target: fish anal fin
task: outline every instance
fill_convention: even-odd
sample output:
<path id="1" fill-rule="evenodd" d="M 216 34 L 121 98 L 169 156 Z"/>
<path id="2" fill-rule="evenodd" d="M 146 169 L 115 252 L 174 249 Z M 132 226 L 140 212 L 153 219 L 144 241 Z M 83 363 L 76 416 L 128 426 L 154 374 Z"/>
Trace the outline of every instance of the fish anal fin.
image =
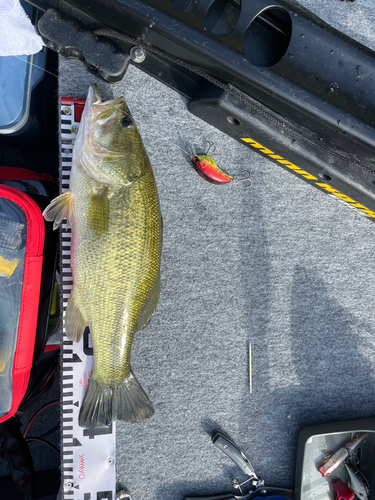
<path id="1" fill-rule="evenodd" d="M 72 193 L 68 191 L 53 199 L 51 202 L 45 209 L 43 212 L 43 215 L 46 221 L 53 221 L 53 229 L 56 229 L 61 223 L 64 218 L 68 221 L 69 225 L 72 223 L 74 210 L 74 201 Z"/>
<path id="2" fill-rule="evenodd" d="M 147 303 L 140 314 L 135 325 L 134 332 L 137 332 L 142 330 L 148 325 L 152 318 L 155 313 L 157 307 L 160 291 L 160 272 L 156 281 L 150 297 Z"/>
<path id="3" fill-rule="evenodd" d="M 69 297 L 65 317 L 65 328 L 67 336 L 71 341 L 78 342 L 81 338 L 85 329 L 87 322 L 84 318 L 80 309 L 74 289 L 74 285 L 71 292 Z"/>

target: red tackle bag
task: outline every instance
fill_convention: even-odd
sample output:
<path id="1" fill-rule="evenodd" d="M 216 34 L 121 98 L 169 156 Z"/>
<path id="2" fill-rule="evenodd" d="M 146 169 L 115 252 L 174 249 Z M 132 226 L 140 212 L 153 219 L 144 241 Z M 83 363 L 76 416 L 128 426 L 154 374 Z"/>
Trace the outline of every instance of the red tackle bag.
<path id="1" fill-rule="evenodd" d="M 42 212 L 52 199 L 59 194 L 58 183 L 49 176 L 36 173 L 22 168 L 0 167 L 0 423 L 6 420 L 15 414 L 25 394 L 28 385 L 31 367 L 37 363 L 45 349 L 48 338 L 48 324 L 55 281 L 58 246 L 58 231 L 53 231 L 51 223 L 44 220 Z"/>

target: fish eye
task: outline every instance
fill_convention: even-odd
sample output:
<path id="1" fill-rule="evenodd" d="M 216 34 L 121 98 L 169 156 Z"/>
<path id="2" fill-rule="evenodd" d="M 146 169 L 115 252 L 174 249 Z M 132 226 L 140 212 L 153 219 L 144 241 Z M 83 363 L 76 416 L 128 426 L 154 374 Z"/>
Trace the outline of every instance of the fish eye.
<path id="1" fill-rule="evenodd" d="M 126 117 L 125 116 L 122 120 L 122 125 L 127 128 L 129 128 L 133 126 L 133 122 L 130 118 Z"/>

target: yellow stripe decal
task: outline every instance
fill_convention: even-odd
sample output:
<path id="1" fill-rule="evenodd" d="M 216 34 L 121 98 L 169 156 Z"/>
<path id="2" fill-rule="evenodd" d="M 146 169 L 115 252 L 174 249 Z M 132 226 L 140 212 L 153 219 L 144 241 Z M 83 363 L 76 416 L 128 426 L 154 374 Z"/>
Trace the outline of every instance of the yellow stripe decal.
<path id="1" fill-rule="evenodd" d="M 317 180 L 317 178 L 311 174 L 310 174 L 307 172 L 302 170 L 297 172 L 304 177 L 304 178 L 313 180 Z"/>
<path id="2" fill-rule="evenodd" d="M 333 188 L 327 184 L 323 183 L 316 183 L 317 185 L 322 187 L 327 191 L 331 192 L 332 193 L 336 196 L 345 201 L 352 204 L 352 203 L 356 203 L 355 200 L 352 199 L 342 193 L 341 193 L 337 190 Z"/>
<path id="3" fill-rule="evenodd" d="M 259 143 L 250 138 L 242 138 L 240 139 L 267 155 L 271 158 L 282 164 L 286 167 L 292 170 L 296 173 L 307 179 L 312 180 L 318 180 L 316 177 L 304 170 L 302 170 L 297 166 L 280 156 L 275 154 L 271 151 Z M 337 190 L 333 188 L 329 185 L 325 183 L 316 182 L 315 184 L 343 201 L 347 203 L 353 208 L 357 209 L 364 214 L 372 218 L 375 218 L 375 212 L 370 210 L 356 201 Z"/>

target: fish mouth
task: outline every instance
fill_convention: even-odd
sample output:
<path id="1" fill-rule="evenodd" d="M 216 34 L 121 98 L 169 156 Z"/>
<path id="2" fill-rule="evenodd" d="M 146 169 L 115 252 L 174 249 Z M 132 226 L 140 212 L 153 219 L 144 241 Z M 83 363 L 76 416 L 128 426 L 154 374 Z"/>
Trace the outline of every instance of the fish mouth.
<path id="1" fill-rule="evenodd" d="M 89 89 L 88 97 L 87 98 L 92 121 L 103 127 L 109 127 L 116 122 L 118 118 L 130 114 L 125 102 L 125 98 L 121 96 L 107 101 L 102 100 L 98 86 L 96 84 L 92 84 Z"/>
<path id="2" fill-rule="evenodd" d="M 119 113 L 122 115 L 127 113 L 127 109 L 126 107 L 125 100 L 122 96 L 108 101 L 97 103 L 93 103 L 91 109 L 92 117 L 93 121 L 97 122 L 98 124 L 103 125 L 112 117 Z"/>
<path id="3" fill-rule="evenodd" d="M 99 105 L 102 101 L 100 90 L 96 84 L 91 84 L 89 87 L 84 108 L 81 119 L 81 123 L 79 128 L 79 132 L 76 141 L 77 145 L 83 139 L 90 129 L 91 113 L 92 107 L 95 105 Z"/>
<path id="4" fill-rule="evenodd" d="M 88 95 L 87 93 L 86 104 L 87 102 L 89 109 L 94 104 L 98 104 L 102 102 L 102 100 L 99 88 L 96 84 L 92 84 L 89 86 Z"/>
<path id="5" fill-rule="evenodd" d="M 96 84 L 90 84 L 86 102 L 88 109 L 90 109 L 91 119 L 100 125 L 109 126 L 117 114 L 124 115 L 130 115 L 130 113 L 125 102 L 125 98 L 121 96 L 107 101 L 102 100 L 99 88 Z"/>

